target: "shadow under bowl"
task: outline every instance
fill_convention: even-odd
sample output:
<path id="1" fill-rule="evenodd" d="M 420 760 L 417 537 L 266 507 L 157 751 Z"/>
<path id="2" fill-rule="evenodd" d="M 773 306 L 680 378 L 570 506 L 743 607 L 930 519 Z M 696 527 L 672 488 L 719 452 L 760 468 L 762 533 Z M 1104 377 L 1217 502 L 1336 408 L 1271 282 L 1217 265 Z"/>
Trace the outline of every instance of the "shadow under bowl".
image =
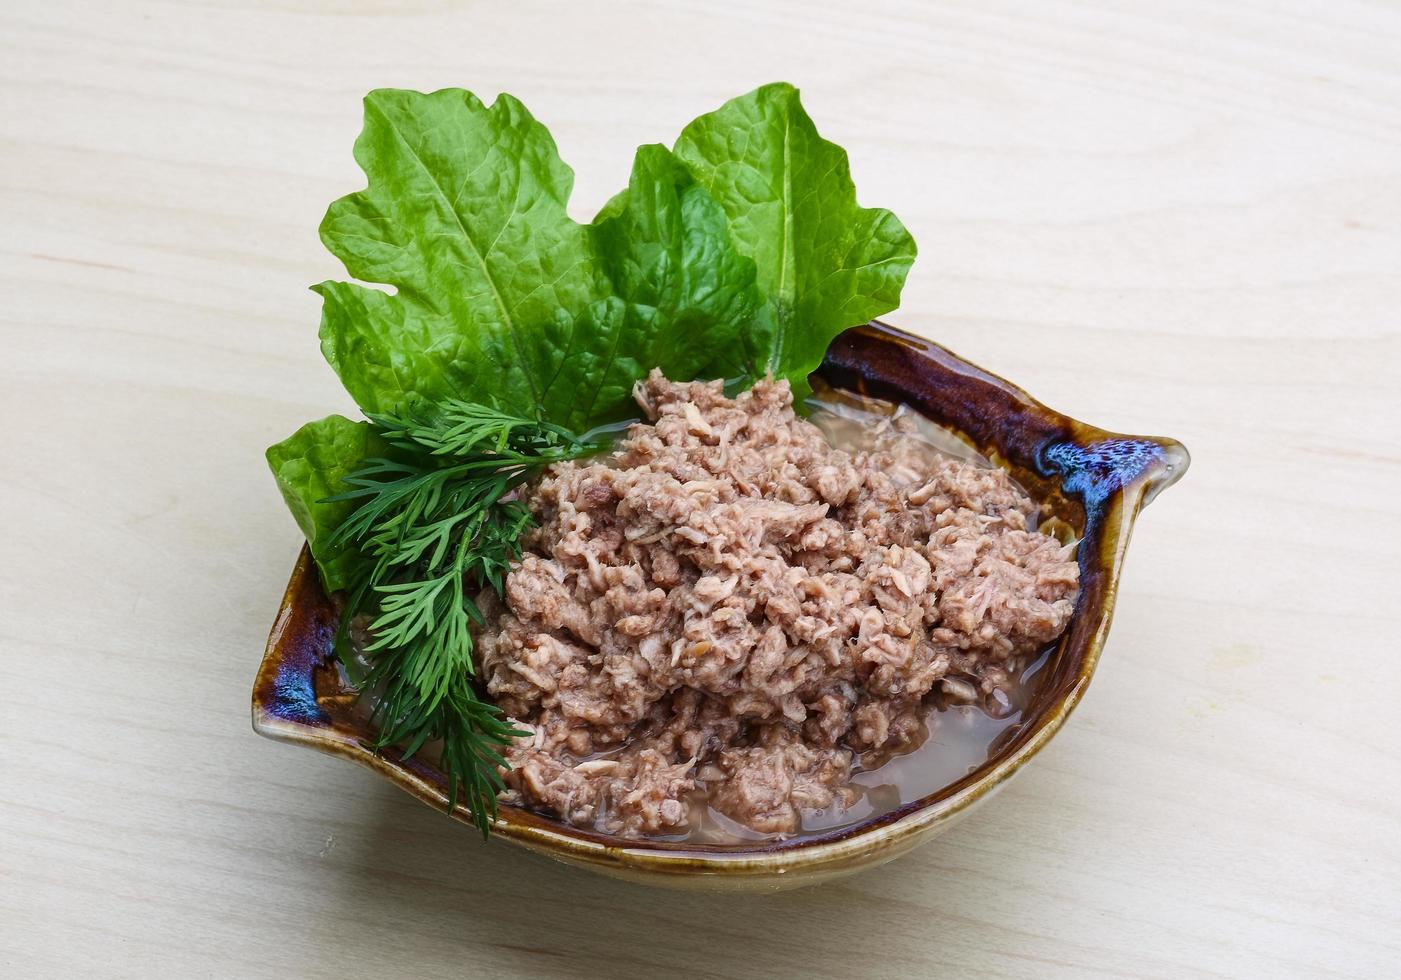
<path id="1" fill-rule="evenodd" d="M 1134 521 L 1143 506 L 1183 475 L 1190 460 L 1185 448 L 1171 439 L 1115 434 L 1074 420 L 1044 407 L 1016 386 L 965 361 L 936 344 L 878 322 L 842 333 L 833 343 L 817 374 L 833 387 L 906 405 L 953 431 L 1011 474 L 1040 503 L 1042 519 L 1059 518 L 1079 535 L 1080 592 L 1073 617 L 1039 677 L 1019 729 L 969 775 L 881 815 L 824 833 L 787 840 L 738 845 L 709 845 L 621 839 L 568 825 L 520 807 L 502 806 L 492 836 L 570 864 L 645 883 L 720 890 L 769 890 L 816 883 L 886 862 L 940 833 L 994 792 L 1044 747 L 1066 721 L 1088 686 L 1109 631 L 1118 584 Z M 252 702 L 254 730 L 270 738 L 301 744 L 363 764 L 435 808 L 447 807 L 443 774 L 428 761 L 389 750 L 378 755 L 368 747 L 374 734 L 342 678 L 331 645 L 338 618 L 305 548 L 292 574 L 255 681 Z M 452 815 L 467 824 L 471 816 L 460 806 Z"/>

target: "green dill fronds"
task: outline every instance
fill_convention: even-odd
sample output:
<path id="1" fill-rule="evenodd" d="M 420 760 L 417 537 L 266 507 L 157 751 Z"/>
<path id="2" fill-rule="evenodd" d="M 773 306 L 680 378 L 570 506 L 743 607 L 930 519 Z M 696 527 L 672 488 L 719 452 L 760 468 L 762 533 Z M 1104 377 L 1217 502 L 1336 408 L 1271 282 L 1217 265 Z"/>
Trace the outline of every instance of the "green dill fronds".
<path id="1" fill-rule="evenodd" d="M 558 426 L 505 413 L 486 405 L 452 401 L 404 414 L 371 416 L 371 421 L 394 449 L 394 457 L 374 458 L 344 480 L 350 489 L 327 500 L 356 502 L 355 509 L 334 532 L 333 545 L 356 545 L 364 559 L 346 600 L 338 646 L 344 660 L 350 623 L 360 614 L 370 615 L 369 640 L 364 652 L 371 666 L 357 686 L 375 701 L 371 720 L 380 727 L 375 749 L 399 746 L 407 759 L 431 743 L 438 743 L 452 809 L 461 797 L 484 836 L 495 818 L 504 760 L 500 751 L 516 734 L 497 707 L 481 700 L 474 687 L 472 626 L 485 620 L 472 596 L 487 587 L 501 595 L 509 565 L 521 555 L 520 537 L 533 521 L 528 508 L 511 496 L 542 466 L 595 453 L 602 448 Z"/>

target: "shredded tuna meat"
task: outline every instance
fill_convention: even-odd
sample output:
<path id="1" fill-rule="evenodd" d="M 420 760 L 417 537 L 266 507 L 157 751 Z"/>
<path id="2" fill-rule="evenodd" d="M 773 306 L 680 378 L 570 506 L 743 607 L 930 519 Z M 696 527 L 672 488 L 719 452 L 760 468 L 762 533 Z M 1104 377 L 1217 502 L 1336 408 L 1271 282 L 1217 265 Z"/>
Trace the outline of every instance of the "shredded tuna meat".
<path id="1" fill-rule="evenodd" d="M 949 457 L 886 422 L 864 450 L 849 453 L 831 446 L 819 428 L 795 415 L 787 382 L 763 381 L 731 400 L 718 382 L 678 384 L 654 372 L 635 392 L 648 423 L 633 424 L 610 457 L 550 467 L 527 497 L 539 523 L 506 581 L 505 604 L 483 597 L 488 621 L 477 646 L 488 693 L 528 734 L 508 747 L 507 800 L 547 811 L 570 823 L 626 836 L 684 834 L 702 803 L 756 833 L 783 836 L 799 831 L 804 810 L 849 806 L 853 766 L 911 749 L 924 739 L 929 698 L 976 702 L 1006 688 L 1027 658 L 1061 634 L 1070 617 L 1079 578 L 1072 550 L 1030 527 L 1035 506 L 1003 471 Z"/>

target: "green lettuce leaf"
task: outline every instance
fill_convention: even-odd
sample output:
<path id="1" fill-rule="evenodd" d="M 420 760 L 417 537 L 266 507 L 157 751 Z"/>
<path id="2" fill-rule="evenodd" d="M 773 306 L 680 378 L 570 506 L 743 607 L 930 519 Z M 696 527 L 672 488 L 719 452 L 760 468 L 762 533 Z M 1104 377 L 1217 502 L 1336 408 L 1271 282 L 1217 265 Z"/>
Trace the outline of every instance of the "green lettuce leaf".
<path id="1" fill-rule="evenodd" d="M 575 421 L 568 404 L 589 399 L 608 382 L 607 351 L 629 346 L 623 319 L 592 308 L 609 299 L 610 289 L 597 268 L 587 230 L 565 213 L 574 175 L 559 157 L 550 133 L 514 98 L 503 94 L 489 108 L 469 92 L 448 89 L 430 94 L 379 89 L 366 96 L 364 125 L 354 153 L 368 179 L 368 188 L 332 203 L 321 226 L 321 239 L 357 279 L 395 287 L 394 295 L 355 284 L 328 282 L 314 288 L 323 296 L 322 350 L 358 404 L 368 413 L 399 410 L 412 400 L 454 397 L 540 412 L 564 425 Z M 588 360 L 587 371 L 568 363 L 572 357 Z"/>
<path id="2" fill-rule="evenodd" d="M 916 251 L 913 239 L 891 211 L 858 207 L 845 150 L 821 138 L 791 85 L 776 82 L 733 100 L 687 125 L 675 145 L 675 152 L 726 212 L 735 246 L 757 264 L 757 284 L 769 301 L 772 318 L 751 328 L 743 344 L 714 366 L 716 373 L 760 375 L 770 370 L 804 388 L 806 376 L 819 365 L 831 340 L 843 330 L 894 309 Z"/>
<path id="3" fill-rule="evenodd" d="M 657 319 L 658 327 L 651 349 L 629 352 L 638 363 L 639 376 L 659 365 L 673 378 L 693 378 L 742 340 L 766 306 L 757 285 L 755 263 L 738 252 L 730 238 L 727 216 L 716 201 L 666 147 L 654 143 L 638 148 L 628 188 L 603 207 L 591 228 L 602 268 L 619 297 Z"/>
<path id="4" fill-rule="evenodd" d="M 491 404 L 581 430 L 631 414 L 631 386 L 655 366 L 673 377 L 691 378 L 738 343 L 766 308 L 753 265 L 730 242 L 726 213 L 664 146 L 640 148 L 630 184 L 589 227 L 577 224 L 565 213 L 573 174 L 560 158 L 548 133 L 515 99 L 503 94 L 490 108 L 460 89 L 421 93 L 378 89 L 365 99 L 365 123 L 354 152 L 369 181 L 367 189 L 334 202 L 321 226 L 323 241 L 357 279 L 395 287 L 395 293 L 335 280 L 312 287 L 323 297 L 322 352 L 366 413 L 395 412 L 412 403 L 452 397 Z"/>
<path id="5" fill-rule="evenodd" d="M 304 425 L 285 440 L 268 448 L 266 457 L 285 502 L 304 533 L 328 592 L 346 587 L 360 558 L 358 551 L 330 547 L 330 540 L 335 530 L 355 506 L 354 501 L 323 502 L 326 497 L 343 492 L 348 488 L 342 483 L 346 475 L 362 467 L 368 458 L 385 455 L 390 447 L 369 422 L 354 422 L 336 414 Z"/>

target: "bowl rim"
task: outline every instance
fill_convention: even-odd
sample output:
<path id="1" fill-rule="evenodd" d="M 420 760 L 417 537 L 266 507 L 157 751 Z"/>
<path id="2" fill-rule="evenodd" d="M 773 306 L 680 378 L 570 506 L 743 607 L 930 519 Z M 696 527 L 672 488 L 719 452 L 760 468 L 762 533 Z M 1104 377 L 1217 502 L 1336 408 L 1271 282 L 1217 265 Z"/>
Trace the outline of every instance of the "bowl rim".
<path id="1" fill-rule="evenodd" d="M 1059 732 L 1088 689 L 1110 628 L 1124 558 L 1136 515 L 1158 492 L 1180 479 L 1191 461 L 1186 448 L 1170 438 L 1116 434 L 1054 412 L 1008 381 L 971 364 L 936 343 L 878 321 L 846 332 L 834 342 L 823 367 L 864 380 L 869 374 L 863 357 L 873 344 L 900 346 L 908 351 L 915 371 L 938 369 L 966 384 L 989 390 L 1017 410 L 1047 423 L 1049 435 L 1038 449 L 1041 459 L 1050 445 L 1067 445 L 1083 453 L 1103 446 L 1134 446 L 1149 450 L 1122 479 L 1105 486 L 1082 485 L 1075 492 L 1088 504 L 1092 493 L 1099 527 L 1096 560 L 1105 576 L 1102 599 L 1094 609 L 1076 608 L 1073 618 L 1093 614 L 1082 660 L 1074 677 L 1043 710 L 1027 720 L 1014 748 L 962 779 L 887 813 L 821 834 L 743 845 L 690 845 L 664 841 L 624 840 L 569 826 L 517 806 L 501 805 L 492 836 L 562 859 L 616 873 L 639 870 L 662 875 L 766 876 L 844 868 L 880 853 L 897 853 L 932 827 L 952 821 L 1007 782 Z M 403 760 L 394 749 L 376 754 L 352 729 L 328 715 L 314 688 L 314 673 L 330 657 L 330 606 L 305 543 L 281 602 L 252 691 L 252 726 L 258 734 L 346 758 L 381 774 L 397 786 L 440 810 L 446 810 L 447 797 L 436 769 L 417 759 Z M 459 804 L 451 816 L 470 825 L 470 814 Z"/>

